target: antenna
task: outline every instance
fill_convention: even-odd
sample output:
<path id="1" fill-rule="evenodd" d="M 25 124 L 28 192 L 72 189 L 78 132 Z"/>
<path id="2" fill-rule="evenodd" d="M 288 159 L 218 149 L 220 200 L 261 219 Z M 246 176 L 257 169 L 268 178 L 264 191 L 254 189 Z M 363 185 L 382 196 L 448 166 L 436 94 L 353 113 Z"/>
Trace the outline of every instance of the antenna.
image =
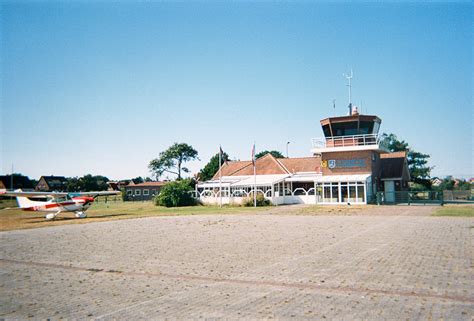
<path id="1" fill-rule="evenodd" d="M 351 100 L 352 102 L 351 93 L 351 88 L 352 88 L 351 84 L 351 80 L 353 77 L 353 72 L 351 67 L 350 75 L 343 73 L 343 75 L 348 81 L 349 93 L 349 117 L 352 113 L 352 105 Z"/>
<path id="2" fill-rule="evenodd" d="M 335 115 L 336 117 L 336 99 L 333 99 L 333 107 Z"/>

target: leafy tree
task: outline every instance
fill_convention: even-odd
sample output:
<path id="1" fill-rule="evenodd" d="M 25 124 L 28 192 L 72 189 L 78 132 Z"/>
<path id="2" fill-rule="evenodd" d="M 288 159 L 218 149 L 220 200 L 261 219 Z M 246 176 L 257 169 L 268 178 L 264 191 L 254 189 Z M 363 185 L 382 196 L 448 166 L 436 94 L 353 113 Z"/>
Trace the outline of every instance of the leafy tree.
<path id="1" fill-rule="evenodd" d="M 139 176 L 140 177 L 136 177 L 132 179 L 133 183 L 135 184 L 139 184 L 144 182 L 143 178 Z"/>
<path id="2" fill-rule="evenodd" d="M 126 201 L 127 200 L 127 196 L 125 188 L 121 188 L 120 191 L 121 191 L 121 195 L 122 201 Z"/>
<path id="3" fill-rule="evenodd" d="M 285 158 L 281 152 L 273 150 L 271 151 L 266 150 L 261 152 L 260 152 L 255 155 L 256 160 L 257 159 L 262 157 L 269 153 L 276 158 Z"/>
<path id="4" fill-rule="evenodd" d="M 454 190 L 455 182 L 452 176 L 449 176 L 445 178 L 440 185 L 435 188 L 440 191 L 447 190 Z"/>
<path id="5" fill-rule="evenodd" d="M 430 155 L 421 153 L 413 150 L 409 147 L 408 143 L 403 140 L 399 140 L 395 134 L 387 134 L 383 133 L 383 142 L 387 147 L 390 152 L 394 152 L 403 151 L 407 152 L 407 160 L 411 178 L 416 183 L 421 184 L 427 187 L 427 188 L 431 188 L 431 182 L 429 181 L 430 173 L 433 167 L 428 166 L 428 160 L 430 157 Z"/>
<path id="6" fill-rule="evenodd" d="M 180 180 L 182 179 L 181 172 L 189 173 L 189 168 L 183 167 L 183 163 L 197 159 L 198 159 L 198 152 L 191 146 L 187 144 L 183 143 L 175 143 L 163 152 L 160 153 L 159 157 L 150 161 L 149 168 L 155 175 L 158 179 L 165 172 L 177 175 L 177 179 Z"/>
<path id="7" fill-rule="evenodd" d="M 202 181 L 206 181 L 212 179 L 213 176 L 218 172 L 219 168 L 219 154 L 217 153 L 216 155 L 212 156 L 210 160 L 209 161 L 199 173 L 199 179 Z M 221 165 L 225 163 L 223 162 L 229 161 L 229 158 L 228 154 L 224 152 L 221 159 Z"/>
<path id="8" fill-rule="evenodd" d="M 67 178 L 67 183 L 66 187 L 68 192 L 74 192 L 85 191 L 83 192 L 92 191 L 102 191 L 108 189 L 108 184 L 106 183 L 110 180 L 107 177 L 99 175 L 94 176 L 90 174 L 87 174 L 80 178 L 76 177 Z"/>
<path id="9" fill-rule="evenodd" d="M 470 190 L 471 188 L 471 183 L 465 180 L 460 180 L 459 182 L 458 180 L 458 184 L 456 187 L 455 185 L 455 189 L 460 190 Z"/>
<path id="10" fill-rule="evenodd" d="M 467 181 L 463 179 L 456 179 L 455 180 L 453 176 L 447 176 L 442 182 L 439 186 L 436 187 L 436 190 L 442 191 L 445 190 L 470 190 L 471 186 L 471 184 Z"/>
<path id="11" fill-rule="evenodd" d="M 90 174 L 87 174 L 80 178 L 79 179 L 79 186 L 81 187 L 81 191 L 96 191 L 107 190 L 108 187 L 107 182 L 109 181 L 108 178 L 100 175 L 96 175 L 94 176 Z"/>
<path id="12" fill-rule="evenodd" d="M 155 204 L 160 206 L 171 207 L 175 207 L 196 205 L 196 200 L 192 196 L 190 192 L 193 191 L 190 178 L 184 180 L 176 181 L 166 184 L 161 190 L 160 194 L 155 197 Z"/>
<path id="13" fill-rule="evenodd" d="M 36 180 L 30 180 L 29 177 L 24 175 L 20 173 L 12 173 L 14 174 L 6 175 L 4 177 L 5 181 L 4 181 L 6 189 L 28 189 L 33 188 L 36 186 L 37 182 Z M 13 176 L 13 187 L 11 186 L 12 178 Z M 36 184 L 33 182 L 36 181 Z"/>
<path id="14" fill-rule="evenodd" d="M 67 178 L 67 183 L 66 188 L 68 192 L 79 192 L 81 189 L 79 182 L 79 178 L 77 177 L 69 177 L 71 178 Z"/>

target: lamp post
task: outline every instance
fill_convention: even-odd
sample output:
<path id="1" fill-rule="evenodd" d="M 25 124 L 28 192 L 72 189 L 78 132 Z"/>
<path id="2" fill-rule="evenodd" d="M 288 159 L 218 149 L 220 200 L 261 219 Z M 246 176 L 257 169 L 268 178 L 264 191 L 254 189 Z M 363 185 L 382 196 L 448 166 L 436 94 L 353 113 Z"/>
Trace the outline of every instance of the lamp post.
<path id="1" fill-rule="evenodd" d="M 286 144 L 286 157 L 289 158 L 288 153 L 288 145 L 290 144 L 289 140 Z"/>

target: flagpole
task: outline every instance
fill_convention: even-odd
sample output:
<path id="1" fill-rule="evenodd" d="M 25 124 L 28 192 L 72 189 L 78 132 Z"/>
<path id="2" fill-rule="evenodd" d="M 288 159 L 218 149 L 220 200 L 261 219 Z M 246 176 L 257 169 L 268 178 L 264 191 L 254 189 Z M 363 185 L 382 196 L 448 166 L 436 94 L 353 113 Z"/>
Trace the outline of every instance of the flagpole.
<path id="1" fill-rule="evenodd" d="M 222 149 L 220 145 L 219 150 L 219 186 L 220 194 L 220 207 L 222 207 L 222 180 L 221 169 L 221 165 Z"/>
<path id="2" fill-rule="evenodd" d="M 254 200 L 254 207 L 258 206 L 257 205 L 256 192 L 257 188 L 256 177 L 256 167 L 255 150 L 255 141 L 254 144 L 253 154 L 254 176 L 254 194 L 253 192 Z"/>

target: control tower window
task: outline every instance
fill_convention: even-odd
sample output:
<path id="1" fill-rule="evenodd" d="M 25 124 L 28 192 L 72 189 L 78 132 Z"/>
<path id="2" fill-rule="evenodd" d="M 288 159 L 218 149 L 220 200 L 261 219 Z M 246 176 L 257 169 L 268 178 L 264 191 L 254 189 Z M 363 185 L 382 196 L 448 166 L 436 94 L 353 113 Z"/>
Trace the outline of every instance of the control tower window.
<path id="1" fill-rule="evenodd" d="M 373 132 L 374 126 L 374 122 L 370 121 L 361 121 L 359 127 L 359 134 L 372 134 Z"/>
<path id="2" fill-rule="evenodd" d="M 329 126 L 330 125 L 326 125 L 322 126 L 325 137 L 330 137 L 332 136 L 331 133 Z"/>
<path id="3" fill-rule="evenodd" d="M 342 123 L 338 123 L 332 124 L 332 127 L 334 136 L 340 136 L 357 135 L 357 122 L 346 122 Z"/>

